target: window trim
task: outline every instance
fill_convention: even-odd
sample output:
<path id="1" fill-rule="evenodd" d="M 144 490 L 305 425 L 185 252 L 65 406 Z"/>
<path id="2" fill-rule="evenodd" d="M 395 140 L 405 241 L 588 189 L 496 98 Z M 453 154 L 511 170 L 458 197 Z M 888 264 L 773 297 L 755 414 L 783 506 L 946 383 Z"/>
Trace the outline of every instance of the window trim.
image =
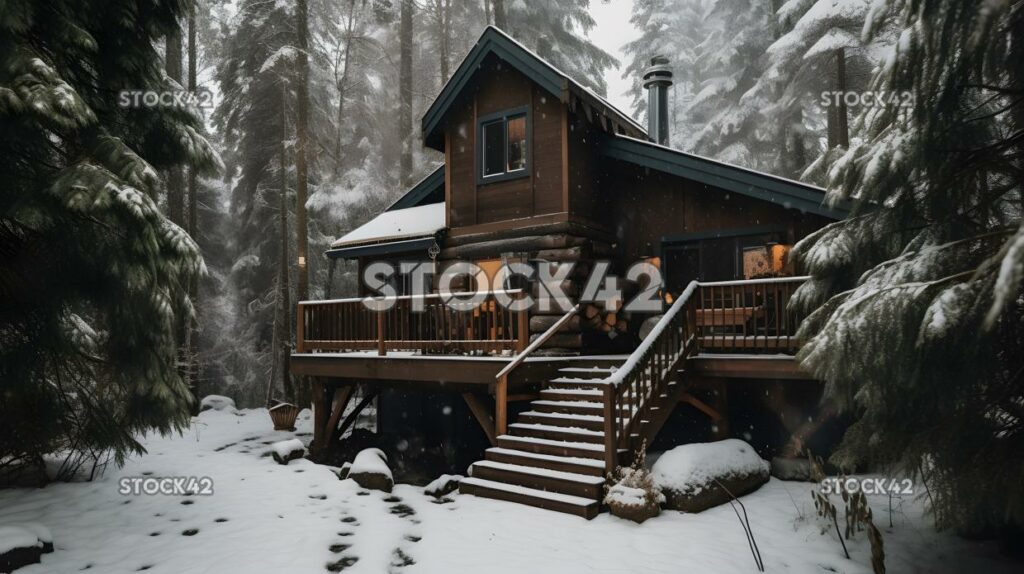
<path id="1" fill-rule="evenodd" d="M 521 106 L 479 116 L 476 121 L 475 156 L 475 177 L 477 185 L 485 185 L 493 183 L 529 177 L 531 173 L 532 147 L 532 114 L 529 106 Z M 526 143 L 524 167 L 515 171 L 506 171 L 491 175 L 484 176 L 483 171 L 484 167 L 483 156 L 484 152 L 483 129 L 485 125 L 501 120 L 506 126 L 503 139 L 505 147 L 505 165 L 507 170 L 508 160 L 508 145 L 507 122 L 509 118 L 520 115 L 525 116 L 526 126 Z"/>

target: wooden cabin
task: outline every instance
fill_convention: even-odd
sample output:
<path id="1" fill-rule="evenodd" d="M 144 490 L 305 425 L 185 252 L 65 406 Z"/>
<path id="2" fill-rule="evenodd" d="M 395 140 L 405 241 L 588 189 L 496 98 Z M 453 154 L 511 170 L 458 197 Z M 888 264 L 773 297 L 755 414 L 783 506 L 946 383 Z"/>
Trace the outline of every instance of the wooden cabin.
<path id="1" fill-rule="evenodd" d="M 355 261 L 361 271 L 378 262 L 421 264 L 438 273 L 458 261 L 475 262 L 488 276 L 491 289 L 473 308 L 456 310 L 445 304 L 451 293 L 473 288 L 473 276 L 442 288 L 433 277 L 430 296 L 416 295 L 407 276 L 388 278 L 390 306 L 382 312 L 364 306 L 365 287 L 352 299 L 299 302 L 296 349 L 290 362 L 293 373 L 314 377 L 315 453 L 329 453 L 366 403 L 395 389 L 459 399 L 479 426 L 470 430 L 486 441 L 461 491 L 592 517 L 599 511 L 604 476 L 656 438 L 681 404 L 709 418 L 715 437 L 730 436 L 728 388 L 739 381 L 772 381 L 774 389 L 811 384 L 792 359 L 800 317 L 787 308 L 788 298 L 803 280 L 785 256 L 798 239 L 847 214 L 844 208 L 823 205 L 823 189 L 667 148 L 667 99 L 672 76 L 666 61 L 655 58 L 643 78 L 650 93 L 649 130 L 494 27 L 488 28 L 425 114 L 421 125 L 424 145 L 444 153 L 444 162 L 379 216 L 337 240 L 326 255 L 333 260 Z M 624 299 L 642 292 L 657 298 L 660 309 L 650 313 L 629 313 L 624 300 L 577 301 L 567 306 L 509 311 L 498 302 L 542 293 L 538 278 L 503 276 L 504 265 L 517 262 L 539 267 L 573 262 L 573 272 L 558 285 L 571 297 L 580 298 L 591 273 L 602 264 L 622 279 L 631 264 L 642 261 L 660 271 L 660 284 L 633 284 Z M 379 425 L 395 419 L 381 399 Z"/>

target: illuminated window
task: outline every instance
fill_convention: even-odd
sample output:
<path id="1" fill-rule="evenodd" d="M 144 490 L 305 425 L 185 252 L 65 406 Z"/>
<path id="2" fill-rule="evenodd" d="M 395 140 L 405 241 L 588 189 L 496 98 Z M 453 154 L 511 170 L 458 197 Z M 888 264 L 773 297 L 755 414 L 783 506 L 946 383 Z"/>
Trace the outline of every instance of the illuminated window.
<path id="1" fill-rule="evenodd" d="M 520 108 L 482 117 L 479 122 L 478 153 L 480 167 L 478 183 L 485 183 L 526 176 L 529 152 L 528 143 L 529 122 L 526 108 Z"/>

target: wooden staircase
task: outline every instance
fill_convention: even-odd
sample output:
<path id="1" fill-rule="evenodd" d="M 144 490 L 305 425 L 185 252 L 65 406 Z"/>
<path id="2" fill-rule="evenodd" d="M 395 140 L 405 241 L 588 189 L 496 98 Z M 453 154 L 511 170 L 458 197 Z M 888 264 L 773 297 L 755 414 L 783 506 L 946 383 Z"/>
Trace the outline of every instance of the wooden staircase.
<path id="1" fill-rule="evenodd" d="M 531 408 L 506 427 L 500 422 L 496 445 L 486 451 L 484 460 L 471 465 L 468 477 L 460 483 L 460 492 L 569 513 L 591 519 L 600 512 L 606 476 L 619 464 L 631 462 L 633 456 L 651 440 L 666 421 L 683 393 L 681 365 L 696 351 L 695 308 L 689 300 L 697 284 L 693 283 L 662 318 L 652 332 L 620 368 L 565 368 L 540 391 L 540 398 L 531 402 Z M 499 389 L 507 384 L 507 374 L 544 340 L 542 335 L 519 357 L 499 374 Z M 544 335 L 557 331 L 561 320 Z"/>
<path id="2" fill-rule="evenodd" d="M 469 477 L 460 483 L 460 492 L 491 498 L 522 503 L 541 508 L 569 513 L 590 519 L 598 514 L 604 493 L 605 447 L 602 382 L 609 369 L 591 370 L 585 379 L 570 369 L 562 369 L 565 377 L 553 380 L 540 393 L 540 399 L 532 401 L 530 410 L 522 413 L 516 422 L 508 425 L 508 434 L 497 436 L 497 446 L 486 450 L 485 459 L 470 466 Z"/>

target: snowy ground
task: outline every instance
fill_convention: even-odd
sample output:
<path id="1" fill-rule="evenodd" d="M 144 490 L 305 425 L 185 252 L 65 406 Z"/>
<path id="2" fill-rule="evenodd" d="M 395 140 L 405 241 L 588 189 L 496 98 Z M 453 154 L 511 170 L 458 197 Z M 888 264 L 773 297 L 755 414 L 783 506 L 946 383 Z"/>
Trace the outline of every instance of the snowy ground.
<path id="1" fill-rule="evenodd" d="M 202 414 L 185 436 L 147 439 L 148 454 L 92 483 L 56 484 L 40 490 L 0 490 L 0 524 L 37 521 L 53 530 L 56 552 L 44 556 L 42 564 L 18 570 L 19 574 L 67 573 L 85 570 L 102 573 L 146 572 L 174 574 L 236 572 L 277 574 L 336 571 L 374 573 L 517 573 L 756 572 L 742 529 L 730 507 L 720 507 L 695 515 L 668 512 L 639 526 L 604 514 L 592 521 L 518 505 L 455 494 L 441 504 L 422 493 L 422 488 L 399 484 L 391 495 L 362 489 L 351 481 L 338 481 L 330 469 L 301 459 L 280 467 L 269 458 L 270 443 L 296 436 L 308 443 L 310 420 L 304 411 L 297 433 L 273 431 L 267 411 L 253 410 L 234 414 L 213 411 Z M 744 500 L 768 572 L 870 572 L 865 536 L 850 543 L 854 560 L 846 560 L 832 531 L 822 535 L 806 484 L 773 481 Z M 874 498 L 877 524 L 884 530 L 888 572 L 1014 572 L 1020 565 L 1005 562 L 990 544 L 967 542 L 951 535 L 934 533 L 918 502 L 904 499 L 889 529 L 884 498 Z M 215 490 L 209 496 L 119 495 L 119 477 L 211 476 Z"/>

